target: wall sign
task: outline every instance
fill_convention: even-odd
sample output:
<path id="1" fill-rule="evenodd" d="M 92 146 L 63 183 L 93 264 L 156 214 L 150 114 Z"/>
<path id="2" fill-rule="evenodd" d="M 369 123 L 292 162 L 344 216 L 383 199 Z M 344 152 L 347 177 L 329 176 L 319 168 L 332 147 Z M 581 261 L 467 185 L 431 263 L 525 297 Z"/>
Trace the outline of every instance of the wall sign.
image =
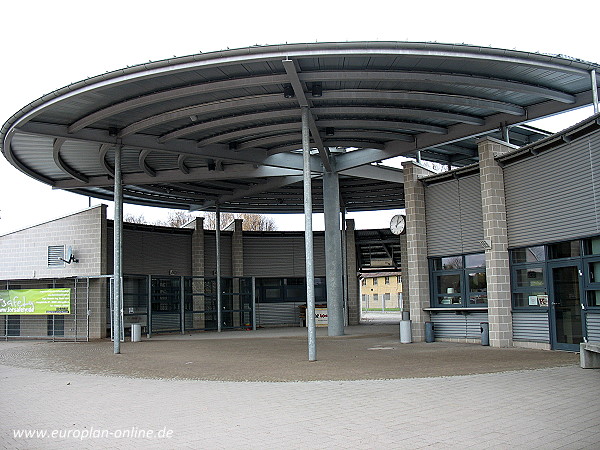
<path id="1" fill-rule="evenodd" d="M 71 292 L 71 288 L 61 288 L 59 289 L 36 289 L 6 290 L 0 291 L 0 315 L 55 315 L 53 314 L 65 315 L 70 314 Z"/>

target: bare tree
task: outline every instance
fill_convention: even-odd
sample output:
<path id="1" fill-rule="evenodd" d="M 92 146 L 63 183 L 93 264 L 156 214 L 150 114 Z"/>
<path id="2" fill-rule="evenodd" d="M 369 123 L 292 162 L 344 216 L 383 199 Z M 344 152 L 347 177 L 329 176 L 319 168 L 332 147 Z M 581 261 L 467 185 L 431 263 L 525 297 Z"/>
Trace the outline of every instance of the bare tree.
<path id="1" fill-rule="evenodd" d="M 132 223 L 137 224 L 148 224 L 143 214 L 137 215 L 131 214 L 127 213 L 129 214 L 124 214 L 123 219 L 124 222 Z"/>
<path id="2" fill-rule="evenodd" d="M 240 214 L 239 218 L 243 219 L 242 229 L 246 231 L 275 231 L 277 228 L 273 219 L 269 217 L 263 215 L 257 214 Z"/>
<path id="3" fill-rule="evenodd" d="M 158 221 L 154 224 L 159 225 L 180 228 L 189 222 L 195 219 L 196 216 L 190 213 L 182 211 L 169 212 L 167 219 L 163 221 Z"/>
<path id="4" fill-rule="evenodd" d="M 204 222 L 204 228 L 210 230 L 216 230 L 216 212 L 203 212 Z M 225 229 L 229 225 L 233 222 L 236 217 L 231 213 L 226 212 L 221 214 L 221 230 Z"/>

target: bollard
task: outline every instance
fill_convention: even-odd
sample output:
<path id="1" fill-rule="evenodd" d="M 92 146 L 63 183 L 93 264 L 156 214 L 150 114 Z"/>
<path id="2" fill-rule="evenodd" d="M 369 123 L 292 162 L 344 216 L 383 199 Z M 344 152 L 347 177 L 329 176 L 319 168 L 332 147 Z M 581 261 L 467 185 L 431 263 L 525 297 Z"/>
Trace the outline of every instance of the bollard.
<path id="1" fill-rule="evenodd" d="M 403 343 L 411 343 L 412 341 L 411 325 L 411 321 L 409 320 L 402 320 L 400 323 L 400 342 Z"/>
<path id="2" fill-rule="evenodd" d="M 139 323 L 135 323 L 131 325 L 131 342 L 140 342 L 141 340 L 141 324 Z"/>
<path id="3" fill-rule="evenodd" d="M 480 322 L 481 338 L 481 345 L 484 346 L 489 346 L 489 323 L 487 322 L 482 322 L 481 324 Z"/>
<path id="4" fill-rule="evenodd" d="M 427 321 L 429 322 L 425 322 L 425 342 L 430 343 L 435 341 L 434 330 L 434 326 L 433 322 Z"/>

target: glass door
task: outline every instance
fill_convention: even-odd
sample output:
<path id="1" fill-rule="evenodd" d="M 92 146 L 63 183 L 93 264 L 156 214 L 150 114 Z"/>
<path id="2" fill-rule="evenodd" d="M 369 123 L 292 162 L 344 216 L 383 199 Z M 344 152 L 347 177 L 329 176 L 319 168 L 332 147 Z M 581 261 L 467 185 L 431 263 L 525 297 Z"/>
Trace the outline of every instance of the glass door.
<path id="1" fill-rule="evenodd" d="M 579 345 L 583 340 L 582 314 L 583 314 L 581 290 L 581 269 L 578 264 L 572 263 L 561 263 L 549 264 L 551 299 L 549 307 L 551 325 L 551 336 L 552 348 L 561 350 L 578 351 Z"/>

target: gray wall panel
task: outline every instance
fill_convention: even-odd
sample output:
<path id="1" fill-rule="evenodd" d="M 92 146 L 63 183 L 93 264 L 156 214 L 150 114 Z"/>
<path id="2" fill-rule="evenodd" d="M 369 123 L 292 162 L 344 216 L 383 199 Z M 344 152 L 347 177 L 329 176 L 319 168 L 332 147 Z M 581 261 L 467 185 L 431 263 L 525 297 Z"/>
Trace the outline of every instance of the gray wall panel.
<path id="1" fill-rule="evenodd" d="M 426 189 L 426 207 L 428 252 L 429 256 L 436 256 L 478 252 L 482 251 L 479 240 L 483 239 L 483 233 L 480 180 L 478 174 L 454 180 L 428 185 Z"/>
<path id="2" fill-rule="evenodd" d="M 600 198 L 600 132 L 557 148 L 506 166 L 504 171 L 509 245 L 513 247 L 537 244 L 542 242 L 563 240 L 600 233 L 600 224 L 597 198 Z"/>
<path id="3" fill-rule="evenodd" d="M 549 320 L 547 311 L 539 313 L 535 312 L 521 312 L 513 311 L 513 339 L 520 341 L 539 342 L 548 343 L 550 342 L 549 333 Z"/>
<path id="4" fill-rule="evenodd" d="M 464 315 L 454 313 L 455 312 L 437 312 L 431 314 L 431 320 L 434 324 L 434 332 L 435 338 L 444 338 L 477 339 L 481 338 L 480 323 L 488 321 L 488 317 L 486 312 L 477 312 Z"/>
<path id="5" fill-rule="evenodd" d="M 210 233 L 205 232 L 204 242 L 205 248 L 204 258 L 205 266 L 205 276 L 211 277 L 216 275 L 216 240 L 214 232 Z M 232 232 L 221 232 L 221 275 L 225 277 L 232 276 Z"/>
<path id="6" fill-rule="evenodd" d="M 586 319 L 587 329 L 587 333 L 588 341 L 595 342 L 600 342 L 600 313 L 588 313 Z"/>
<path id="7" fill-rule="evenodd" d="M 305 247 L 303 235 L 254 235 L 245 233 L 243 237 L 244 269 L 245 276 L 268 277 L 305 277 Z M 324 236 L 321 234 L 314 234 L 314 261 L 315 277 L 325 277 Z"/>
<path id="8" fill-rule="evenodd" d="M 145 274 L 168 275 L 172 269 L 178 277 L 191 275 L 191 234 L 165 233 L 155 231 L 133 230 L 123 229 L 123 273 L 138 274 Z M 109 255 L 112 252 L 109 246 Z M 113 233 L 111 228 L 109 234 Z M 111 267 L 108 271 L 112 272 Z"/>

